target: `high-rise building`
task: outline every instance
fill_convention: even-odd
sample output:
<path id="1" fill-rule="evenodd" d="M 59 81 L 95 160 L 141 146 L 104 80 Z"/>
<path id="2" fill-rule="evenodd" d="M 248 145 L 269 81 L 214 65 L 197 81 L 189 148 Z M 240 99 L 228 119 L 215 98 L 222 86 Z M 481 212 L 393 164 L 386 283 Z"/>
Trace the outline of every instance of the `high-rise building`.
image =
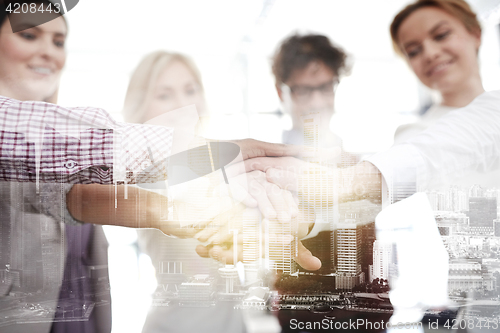
<path id="1" fill-rule="evenodd" d="M 10 268 L 19 272 L 20 276 L 20 286 L 22 292 L 35 292 L 43 289 L 43 268 L 41 248 L 41 220 L 44 215 L 28 213 L 32 205 L 24 200 L 25 193 L 29 184 L 25 183 L 16 183 L 11 185 L 10 191 L 11 201 L 15 206 L 11 213 L 11 217 L 10 233 L 11 239 L 10 243 L 11 247 L 9 250 L 10 254 Z"/>
<path id="2" fill-rule="evenodd" d="M 483 197 L 485 192 L 483 188 L 480 185 L 476 184 L 472 186 L 471 187 L 469 190 L 469 197 Z"/>
<path id="3" fill-rule="evenodd" d="M 313 167 L 303 171 L 302 176 L 305 181 L 300 185 L 304 189 L 299 197 L 302 201 L 307 202 L 309 206 L 306 214 L 309 214 L 308 220 L 313 220 L 317 223 L 328 225 L 330 231 L 321 232 L 318 236 L 305 241 L 309 250 L 323 262 L 322 267 L 318 273 L 327 274 L 332 273 L 333 269 L 332 265 L 333 247 L 333 230 L 335 222 L 337 218 L 337 206 L 331 202 L 336 197 L 334 184 L 336 184 L 334 177 L 334 171 L 342 156 L 327 156 L 319 154 L 314 156 L 303 158 L 306 162 L 310 163 Z M 303 141 L 305 145 L 311 148 L 316 152 L 322 147 L 328 146 L 327 145 L 320 129 L 322 126 L 321 112 L 312 112 L 302 116 L 301 120 L 303 124 Z M 322 195 L 318 197 L 312 194 L 319 189 L 321 190 Z M 308 191 L 309 188 L 314 189 L 314 191 Z"/>
<path id="4" fill-rule="evenodd" d="M 432 191 L 427 192 L 427 194 L 431 208 L 434 211 L 438 211 L 438 193 L 436 190 L 432 190 Z"/>
<path id="5" fill-rule="evenodd" d="M 497 217 L 497 203 L 495 197 L 487 198 L 489 197 L 469 197 L 469 224 L 471 233 L 476 234 L 484 235 L 488 235 L 493 234 L 493 222 Z"/>
<path id="6" fill-rule="evenodd" d="M 494 226 L 495 234 L 494 232 L 495 237 L 500 237 L 500 219 L 496 219 L 495 221 L 494 219 Z M 500 284 L 500 281 L 499 282 Z"/>
<path id="7" fill-rule="evenodd" d="M 259 266 L 260 260 L 263 256 L 264 250 L 262 243 L 263 237 L 261 225 L 262 221 L 260 214 L 254 215 L 247 214 L 243 216 L 242 227 L 243 246 L 242 251 L 242 262 L 244 266 L 245 274 L 245 284 L 250 285 L 256 282 L 259 278 Z"/>
<path id="8" fill-rule="evenodd" d="M 336 254 L 335 258 L 336 274 L 336 289 L 350 289 L 363 282 L 363 275 L 361 267 L 362 257 L 361 245 L 362 241 L 361 235 L 362 236 L 361 226 L 357 224 L 355 219 L 346 219 L 340 224 L 338 229 L 335 232 L 335 250 Z"/>
<path id="9" fill-rule="evenodd" d="M 298 270 L 297 265 L 294 259 L 298 251 L 297 246 L 298 246 L 296 230 L 292 223 L 283 223 L 275 221 L 265 221 L 266 230 L 265 231 L 265 251 L 266 265 L 268 269 L 285 273 L 286 274 L 295 274 Z M 273 240 L 273 236 L 285 236 L 287 235 L 291 235 L 295 238 L 291 243 Z M 294 219 L 296 224 L 297 220 L 298 219 Z"/>
<path id="10" fill-rule="evenodd" d="M 11 219 L 12 209 L 2 209 L 2 216 L 0 216 L 1 221 L 0 226 L 0 270 L 6 269 L 7 266 L 10 265 L 11 243 Z M 10 202 L 10 189 L 11 183 L 6 182 L 2 182 L 2 186 L 0 186 L 0 198 L 3 204 Z"/>
<path id="11" fill-rule="evenodd" d="M 40 216 L 42 260 L 43 264 L 43 288 L 46 289 L 56 288 L 61 281 L 64 273 L 66 240 L 64 231 L 60 233 L 60 243 L 54 242 L 53 239 L 53 235 L 57 233 L 60 225 L 47 216 Z"/>
<path id="12" fill-rule="evenodd" d="M 390 194 L 391 194 L 391 203 L 395 203 L 404 199 L 416 193 L 417 191 L 417 181 L 416 168 L 403 168 L 394 170 L 392 181 Z"/>
<path id="13" fill-rule="evenodd" d="M 383 243 L 377 240 L 373 245 L 373 264 L 372 279 L 378 278 L 381 279 L 389 279 L 393 256 L 393 245 L 390 243 Z"/>
<path id="14" fill-rule="evenodd" d="M 464 189 L 459 189 L 458 192 L 458 206 L 456 211 L 462 212 L 470 210 L 469 209 L 469 203 L 468 199 L 469 199 L 467 191 Z"/>
<path id="15" fill-rule="evenodd" d="M 371 222 L 361 227 L 362 233 L 362 270 L 365 274 L 365 276 L 370 276 L 370 266 L 373 265 L 374 253 L 374 243 L 376 240 L 376 232 L 375 223 Z"/>
<path id="16" fill-rule="evenodd" d="M 452 186 L 450 187 L 449 187 L 445 194 L 446 198 L 446 201 L 445 210 L 450 211 L 457 211 L 458 209 L 458 189 L 456 186 Z"/>

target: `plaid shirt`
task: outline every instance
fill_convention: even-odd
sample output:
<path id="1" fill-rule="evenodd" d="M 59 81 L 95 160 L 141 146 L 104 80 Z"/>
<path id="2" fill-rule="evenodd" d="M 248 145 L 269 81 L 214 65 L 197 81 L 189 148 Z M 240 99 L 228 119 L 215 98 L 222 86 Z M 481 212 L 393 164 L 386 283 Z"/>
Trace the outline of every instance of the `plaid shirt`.
<path id="1" fill-rule="evenodd" d="M 101 109 L 86 107 L 63 107 L 47 103 L 30 101 L 24 102 L 0 96 L 0 180 L 8 181 L 33 182 L 38 180 L 42 183 L 94 183 L 107 184 L 123 182 L 134 184 L 137 174 L 150 165 L 152 161 L 163 161 L 171 151 L 173 129 L 159 126 L 120 123 L 113 120 L 107 112 Z M 145 176 L 141 174 L 141 182 L 155 182 L 166 178 L 166 170 L 163 163 L 156 163 L 157 167 Z"/>

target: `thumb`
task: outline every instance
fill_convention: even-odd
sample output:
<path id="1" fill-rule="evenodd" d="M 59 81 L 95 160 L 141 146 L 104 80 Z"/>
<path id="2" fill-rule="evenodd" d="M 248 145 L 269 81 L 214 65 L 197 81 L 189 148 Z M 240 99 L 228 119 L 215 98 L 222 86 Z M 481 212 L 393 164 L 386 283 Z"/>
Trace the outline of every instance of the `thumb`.
<path id="1" fill-rule="evenodd" d="M 303 268 L 307 270 L 317 270 L 321 268 L 321 262 L 318 258 L 313 256 L 311 252 L 305 247 L 304 246 L 301 241 L 298 241 L 298 254 L 295 258 L 295 261 Z"/>

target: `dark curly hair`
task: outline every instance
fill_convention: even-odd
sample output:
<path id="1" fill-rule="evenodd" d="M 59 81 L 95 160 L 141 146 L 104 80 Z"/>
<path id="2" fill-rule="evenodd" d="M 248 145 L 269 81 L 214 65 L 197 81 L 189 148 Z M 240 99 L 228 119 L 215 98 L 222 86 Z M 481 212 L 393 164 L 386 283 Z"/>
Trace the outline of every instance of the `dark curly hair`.
<path id="1" fill-rule="evenodd" d="M 312 62 L 319 61 L 332 70 L 338 76 L 346 75 L 350 72 L 350 67 L 347 63 L 348 58 L 345 52 L 340 47 L 333 45 L 331 41 L 326 36 L 317 34 L 308 34 L 304 35 L 294 34 L 283 41 L 279 46 L 273 58 L 272 70 L 275 77 L 276 83 L 278 85 L 287 81 L 295 70 L 303 69 Z"/>

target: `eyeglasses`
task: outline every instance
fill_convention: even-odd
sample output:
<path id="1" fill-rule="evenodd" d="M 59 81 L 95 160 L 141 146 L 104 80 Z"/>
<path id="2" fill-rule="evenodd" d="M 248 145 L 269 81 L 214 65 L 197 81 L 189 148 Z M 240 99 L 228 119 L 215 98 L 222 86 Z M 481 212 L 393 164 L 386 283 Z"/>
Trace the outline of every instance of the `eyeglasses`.
<path id="1" fill-rule="evenodd" d="M 314 91 L 319 91 L 322 95 L 326 97 L 333 96 L 339 83 L 338 79 L 317 86 L 299 85 L 289 86 L 283 83 L 281 86 L 282 91 L 289 92 L 292 97 L 298 102 L 306 102 L 310 100 L 312 96 Z"/>

